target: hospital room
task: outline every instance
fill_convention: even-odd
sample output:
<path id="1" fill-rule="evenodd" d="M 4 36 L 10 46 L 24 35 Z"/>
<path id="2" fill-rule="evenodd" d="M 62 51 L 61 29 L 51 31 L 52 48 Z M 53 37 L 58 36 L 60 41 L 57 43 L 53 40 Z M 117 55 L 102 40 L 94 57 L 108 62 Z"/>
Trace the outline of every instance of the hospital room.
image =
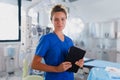
<path id="1" fill-rule="evenodd" d="M 120 80 L 120 0 L 0 0 L 0 80 Z M 66 59 L 70 52 L 72 53 L 72 47 L 81 51 L 73 51 L 73 53 L 69 60 Z M 74 59 L 79 58 L 80 59 Z"/>

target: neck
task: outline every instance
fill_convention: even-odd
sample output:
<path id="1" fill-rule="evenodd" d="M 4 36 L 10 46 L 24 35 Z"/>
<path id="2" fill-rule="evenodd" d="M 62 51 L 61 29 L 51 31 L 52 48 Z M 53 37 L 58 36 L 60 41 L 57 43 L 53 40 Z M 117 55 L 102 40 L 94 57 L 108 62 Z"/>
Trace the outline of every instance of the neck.
<path id="1" fill-rule="evenodd" d="M 54 31 L 55 34 L 59 35 L 63 35 L 63 32 L 61 31 Z"/>
<path id="2" fill-rule="evenodd" d="M 58 37 L 61 41 L 64 41 L 64 33 L 63 35 L 62 31 L 54 31 L 54 32 Z"/>

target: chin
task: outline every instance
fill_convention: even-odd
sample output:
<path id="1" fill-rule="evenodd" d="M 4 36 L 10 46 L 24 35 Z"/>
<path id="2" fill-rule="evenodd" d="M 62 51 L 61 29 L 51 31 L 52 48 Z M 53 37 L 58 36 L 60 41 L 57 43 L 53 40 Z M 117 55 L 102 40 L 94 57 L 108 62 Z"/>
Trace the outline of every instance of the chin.
<path id="1" fill-rule="evenodd" d="M 63 31 L 64 28 L 60 28 L 62 29 L 59 29 L 59 31 Z"/>

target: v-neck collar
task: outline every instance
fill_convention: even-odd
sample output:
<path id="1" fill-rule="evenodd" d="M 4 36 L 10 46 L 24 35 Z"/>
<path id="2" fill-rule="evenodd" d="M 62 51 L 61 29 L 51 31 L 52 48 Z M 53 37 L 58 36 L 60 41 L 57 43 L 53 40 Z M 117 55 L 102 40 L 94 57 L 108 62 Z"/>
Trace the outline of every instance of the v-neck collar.
<path id="1" fill-rule="evenodd" d="M 63 41 L 59 38 L 55 32 L 52 33 L 57 37 L 60 42 L 65 42 L 65 34 L 64 36 L 64 40 Z"/>

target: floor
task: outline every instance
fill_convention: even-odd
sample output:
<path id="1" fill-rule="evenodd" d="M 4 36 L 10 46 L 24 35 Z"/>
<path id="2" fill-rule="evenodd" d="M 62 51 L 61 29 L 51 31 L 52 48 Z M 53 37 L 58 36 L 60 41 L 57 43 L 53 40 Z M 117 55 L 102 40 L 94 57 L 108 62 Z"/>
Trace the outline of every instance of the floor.
<path id="1" fill-rule="evenodd" d="M 15 76 L 11 77 L 4 77 L 0 78 L 0 80 L 22 80 L 21 77 Z"/>

